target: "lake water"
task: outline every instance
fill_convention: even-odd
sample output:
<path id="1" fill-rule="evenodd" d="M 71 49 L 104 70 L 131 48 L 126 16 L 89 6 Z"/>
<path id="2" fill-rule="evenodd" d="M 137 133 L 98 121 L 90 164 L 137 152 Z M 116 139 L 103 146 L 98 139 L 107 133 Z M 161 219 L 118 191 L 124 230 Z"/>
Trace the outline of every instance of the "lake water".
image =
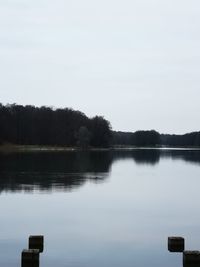
<path id="1" fill-rule="evenodd" d="M 177 253 L 168 253 L 167 248 L 167 236 L 185 236 L 187 250 L 200 250 L 200 152 L 188 150 L 129 150 L 131 151 L 83 152 L 56 152 L 0 154 L 0 249 L 1 253 L 0 266 L 11 267 L 20 266 L 21 251 L 28 247 L 28 235 L 41 234 L 45 236 L 45 248 L 40 257 L 41 267 L 129 267 L 177 267 L 182 266 L 182 255 Z"/>

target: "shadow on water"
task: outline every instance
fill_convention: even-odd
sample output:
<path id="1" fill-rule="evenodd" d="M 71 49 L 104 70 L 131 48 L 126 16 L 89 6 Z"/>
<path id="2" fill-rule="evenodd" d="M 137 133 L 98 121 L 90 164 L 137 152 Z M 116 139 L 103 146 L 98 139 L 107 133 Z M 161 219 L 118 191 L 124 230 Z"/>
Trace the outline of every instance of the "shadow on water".
<path id="1" fill-rule="evenodd" d="M 105 151 L 65 152 L 58 152 L 22 153 L 0 154 L 0 192 L 12 191 L 14 192 L 21 191 L 32 192 L 35 190 L 52 192 L 54 190 L 69 191 L 82 185 L 89 180 L 98 183 L 105 181 L 105 179 L 109 177 L 110 170 L 113 163 L 120 160 L 132 159 L 137 164 L 155 165 L 159 163 L 160 159 L 165 158 L 170 158 L 174 160 L 178 159 L 193 163 L 200 164 L 200 151 L 180 150 L 166 150 L 168 151 L 145 149 L 147 150 L 138 149 L 134 150 Z"/>

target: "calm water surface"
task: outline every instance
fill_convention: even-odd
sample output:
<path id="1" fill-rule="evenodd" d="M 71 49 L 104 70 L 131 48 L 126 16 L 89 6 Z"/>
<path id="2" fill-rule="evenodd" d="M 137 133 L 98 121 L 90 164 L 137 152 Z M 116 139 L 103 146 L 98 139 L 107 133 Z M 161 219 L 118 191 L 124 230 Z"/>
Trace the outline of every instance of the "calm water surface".
<path id="1" fill-rule="evenodd" d="M 135 151 L 107 152 L 70 152 L 7 154 L 0 154 L 0 232 L 0 249 L 1 253 L 0 266 L 11 267 L 20 266 L 20 257 L 22 249 L 27 248 L 29 235 L 40 234 L 45 235 L 45 249 L 41 257 L 41 267 L 103 267 L 148 267 L 175 267 L 182 266 L 181 254 L 172 254 L 167 251 L 167 236 L 178 235 L 186 237 L 186 249 L 200 250 L 200 151 L 168 150 L 170 151 L 148 150 L 133 150 Z"/>

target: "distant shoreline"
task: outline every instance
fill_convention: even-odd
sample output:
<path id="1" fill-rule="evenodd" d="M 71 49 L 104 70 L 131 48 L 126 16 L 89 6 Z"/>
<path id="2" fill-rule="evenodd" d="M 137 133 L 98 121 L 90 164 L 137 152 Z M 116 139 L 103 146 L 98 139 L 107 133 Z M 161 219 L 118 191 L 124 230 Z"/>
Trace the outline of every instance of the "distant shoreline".
<path id="1" fill-rule="evenodd" d="M 148 147 L 140 146 L 142 147 L 136 146 L 114 146 L 106 148 L 99 148 L 91 147 L 84 149 L 82 149 L 78 147 L 71 147 L 53 146 L 49 146 L 43 145 L 45 146 L 29 145 L 22 145 L 6 144 L 2 144 L 4 145 L 0 145 L 0 152 L 8 153 L 17 152 L 68 152 L 89 151 L 121 151 L 142 150 L 193 150 L 200 151 L 200 147 L 174 146 L 164 146 Z"/>

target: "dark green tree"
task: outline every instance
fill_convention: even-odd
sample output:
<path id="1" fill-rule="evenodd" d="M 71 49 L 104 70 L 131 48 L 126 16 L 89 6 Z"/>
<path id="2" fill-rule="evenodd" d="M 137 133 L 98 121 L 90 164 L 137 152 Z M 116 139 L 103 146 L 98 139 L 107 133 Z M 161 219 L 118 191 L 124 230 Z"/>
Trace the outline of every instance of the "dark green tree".
<path id="1" fill-rule="evenodd" d="M 80 148 L 85 149 L 89 147 L 91 138 L 91 134 L 87 128 L 88 127 L 82 126 L 79 129 L 79 130 L 76 136 L 77 138 L 77 144 Z"/>

